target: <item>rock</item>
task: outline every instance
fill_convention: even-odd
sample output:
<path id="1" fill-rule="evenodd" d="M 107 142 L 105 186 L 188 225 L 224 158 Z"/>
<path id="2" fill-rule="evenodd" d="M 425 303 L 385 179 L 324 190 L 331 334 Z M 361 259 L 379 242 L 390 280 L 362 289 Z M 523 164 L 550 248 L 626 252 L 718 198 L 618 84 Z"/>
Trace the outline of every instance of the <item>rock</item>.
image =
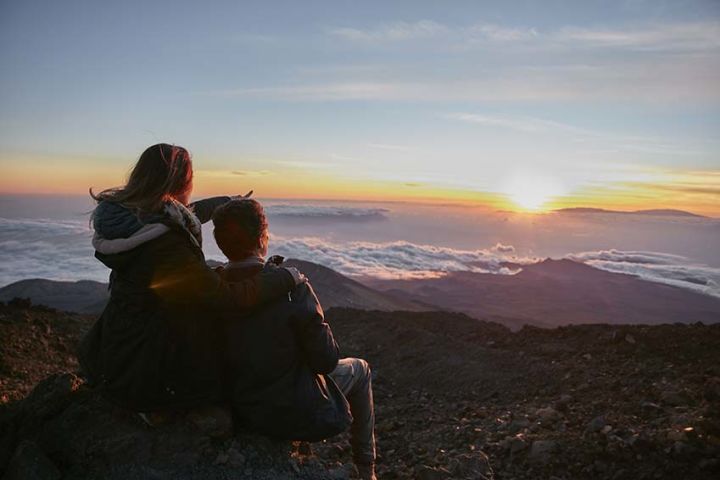
<path id="1" fill-rule="evenodd" d="M 662 410 L 662 407 L 655 403 L 647 401 L 643 401 L 641 404 L 641 408 L 642 408 L 649 411 L 658 411 Z"/>
<path id="2" fill-rule="evenodd" d="M 630 344 L 635 344 L 636 342 L 635 338 L 630 334 L 626 334 L 624 338 L 625 341 Z"/>
<path id="3" fill-rule="evenodd" d="M 706 400 L 711 401 L 716 401 L 720 400 L 720 378 L 714 377 L 706 380 L 703 390 L 703 395 Z"/>
<path id="4" fill-rule="evenodd" d="M 555 421 L 559 419 L 561 415 L 558 411 L 551 407 L 541 408 L 535 412 L 538 418 L 544 423 L 550 423 Z"/>
<path id="5" fill-rule="evenodd" d="M 676 441 L 673 445 L 673 452 L 677 455 L 687 455 L 695 453 L 696 449 L 691 445 L 685 442 L 681 441 Z"/>
<path id="6" fill-rule="evenodd" d="M 42 419 L 50 417 L 63 410 L 72 399 L 72 396 L 85 382 L 76 375 L 69 373 L 51 375 L 36 386 L 22 403 L 23 409 L 31 413 L 33 417 Z"/>
<path id="7" fill-rule="evenodd" d="M 592 433 L 599 432 L 606 426 L 606 420 L 604 415 L 601 415 L 592 419 L 587 425 L 586 430 L 587 431 Z"/>
<path id="8" fill-rule="evenodd" d="M 0 432 L 11 424 L 15 433 L 10 437 L 2 436 L 3 448 L 14 452 L 7 464 L 6 480 L 22 479 L 53 480 L 64 478 L 99 478 L 115 480 L 130 478 L 161 479 L 237 478 L 239 472 L 249 471 L 245 478 L 276 479 L 304 478 L 310 480 L 323 480 L 340 477 L 331 474 L 320 463 L 302 462 L 294 458 L 291 442 L 275 441 L 263 436 L 237 431 L 232 439 L 222 439 L 227 433 L 227 415 L 219 408 L 210 408 L 202 413 L 178 414 L 165 423 L 150 427 L 134 413 L 122 410 L 107 401 L 72 374 L 61 374 L 49 377 L 38 384 L 28 397 L 14 405 L 12 411 L 4 411 L 1 419 Z M 49 458 L 63 460 L 54 464 Z"/>
<path id="9" fill-rule="evenodd" d="M 509 432 L 514 434 L 520 432 L 525 429 L 529 427 L 531 423 L 527 418 L 523 417 L 513 419 L 509 424 L 508 427 Z"/>
<path id="10" fill-rule="evenodd" d="M 451 473 L 447 470 L 440 467 L 435 468 L 423 465 L 416 470 L 416 476 L 417 480 L 445 480 L 451 478 Z"/>
<path id="11" fill-rule="evenodd" d="M 684 441 L 688 438 L 684 431 L 672 430 L 667 433 L 667 438 L 668 440 L 673 442 L 680 441 Z"/>
<path id="12" fill-rule="evenodd" d="M 470 454 L 460 454 L 451 460 L 448 470 L 452 474 L 452 478 L 460 478 L 467 477 L 479 480 L 490 480 L 494 479 L 494 473 L 490 465 L 488 456 L 483 452 L 478 450 Z"/>
<path id="13" fill-rule="evenodd" d="M 209 436 L 213 438 L 228 438 L 232 436 L 233 432 L 233 421 L 231 411 L 227 408 L 213 405 L 195 409 L 187 415 L 188 420 L 198 429 L 200 434 Z"/>
<path id="14" fill-rule="evenodd" d="M 511 454 L 516 454 L 523 451 L 527 448 L 527 443 L 522 436 L 514 436 L 508 443 L 508 447 Z"/>
<path id="15" fill-rule="evenodd" d="M 53 463 L 35 443 L 30 441 L 23 441 L 18 446 L 10 461 L 2 480 L 58 480 L 62 477 L 61 473 Z"/>
<path id="16" fill-rule="evenodd" d="M 530 450 L 529 457 L 532 461 L 540 462 L 544 463 L 549 461 L 552 454 L 556 451 L 558 447 L 557 442 L 550 440 L 537 440 L 532 443 Z"/>
<path id="17" fill-rule="evenodd" d="M 661 395 L 661 402 L 667 405 L 672 406 L 680 406 L 686 404 L 688 401 L 687 397 L 681 392 L 677 391 L 664 391 Z"/>

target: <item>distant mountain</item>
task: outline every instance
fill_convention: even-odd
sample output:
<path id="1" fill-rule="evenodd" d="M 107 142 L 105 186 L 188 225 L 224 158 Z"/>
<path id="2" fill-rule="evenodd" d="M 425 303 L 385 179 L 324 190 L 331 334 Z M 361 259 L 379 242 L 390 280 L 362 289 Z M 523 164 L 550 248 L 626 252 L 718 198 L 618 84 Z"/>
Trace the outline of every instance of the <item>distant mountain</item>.
<path id="1" fill-rule="evenodd" d="M 60 310 L 81 313 L 100 313 L 109 299 L 108 284 L 99 282 L 86 280 L 73 282 L 69 281 L 58 281 L 42 279 L 27 279 L 10 284 L 0 289 L 0 301 L 6 302 L 16 297 L 21 298 L 30 298 L 33 304 L 48 306 Z"/>
<path id="2" fill-rule="evenodd" d="M 631 211 L 623 211 L 584 207 L 574 207 L 572 208 L 555 209 L 555 212 L 564 213 L 579 213 L 588 214 L 586 213 L 611 214 L 639 215 L 656 216 L 687 217 L 704 218 L 708 217 L 681 210 L 671 209 L 651 209 Z"/>
<path id="3" fill-rule="evenodd" d="M 343 307 L 367 310 L 396 311 L 400 310 L 409 311 L 417 311 L 434 309 L 415 301 L 402 298 L 396 298 L 390 294 L 377 291 L 361 283 L 351 279 L 331 269 L 315 263 L 294 259 L 290 259 L 284 263 L 297 268 L 307 276 L 317 294 L 319 299 L 325 310 L 334 307 Z"/>
<path id="4" fill-rule="evenodd" d="M 710 323 L 720 322 L 720 299 L 675 287 L 643 280 L 635 276 L 604 271 L 570 260 L 549 260 L 522 267 L 522 271 L 515 275 L 486 274 L 467 272 L 452 272 L 442 278 L 409 280 L 365 280 L 367 286 L 413 301 L 434 305 L 441 309 L 462 312 L 477 318 L 496 321 L 512 328 L 527 324 L 549 327 L 573 324 L 603 323 L 612 324 L 648 324 L 705 322 Z"/>
<path id="5" fill-rule="evenodd" d="M 341 307 L 387 311 L 401 310 L 414 311 L 435 309 L 431 307 L 424 307 L 418 303 L 400 298 L 395 298 L 389 294 L 379 292 L 323 266 L 309 262 L 297 260 L 289 260 L 285 264 L 298 268 L 309 278 L 324 308 Z M 74 282 L 39 279 L 30 279 L 13 283 L 0 289 L 0 301 L 6 302 L 16 297 L 23 298 L 30 298 L 33 304 L 48 306 L 60 310 L 81 313 L 98 314 L 102 311 L 109 297 L 106 283 L 91 281 L 80 281 Z M 212 261 L 208 264 L 214 267 L 221 263 Z"/>

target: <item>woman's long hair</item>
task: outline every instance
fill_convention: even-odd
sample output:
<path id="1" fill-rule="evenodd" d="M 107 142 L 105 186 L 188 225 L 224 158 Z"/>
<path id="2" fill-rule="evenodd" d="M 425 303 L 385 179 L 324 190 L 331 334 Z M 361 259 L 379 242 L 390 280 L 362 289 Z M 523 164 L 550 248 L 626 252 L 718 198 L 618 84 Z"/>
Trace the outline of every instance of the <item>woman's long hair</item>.
<path id="1" fill-rule="evenodd" d="M 107 189 L 95 194 L 90 188 L 90 195 L 96 202 L 107 201 L 120 203 L 134 211 L 152 213 L 162 211 L 163 203 L 172 198 L 180 198 L 187 195 L 191 191 L 193 174 L 191 159 L 189 152 L 181 147 L 162 143 L 148 147 L 142 154 L 132 170 L 125 186 Z"/>

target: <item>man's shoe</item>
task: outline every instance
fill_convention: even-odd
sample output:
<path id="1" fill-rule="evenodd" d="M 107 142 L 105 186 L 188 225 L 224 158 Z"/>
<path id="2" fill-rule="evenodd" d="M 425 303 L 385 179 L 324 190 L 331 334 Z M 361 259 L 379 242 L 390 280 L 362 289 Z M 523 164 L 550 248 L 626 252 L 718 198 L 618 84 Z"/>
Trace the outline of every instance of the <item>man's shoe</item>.
<path id="1" fill-rule="evenodd" d="M 360 480 L 377 480 L 375 472 L 375 467 L 372 463 L 370 464 L 360 464 L 356 465 L 359 475 Z"/>

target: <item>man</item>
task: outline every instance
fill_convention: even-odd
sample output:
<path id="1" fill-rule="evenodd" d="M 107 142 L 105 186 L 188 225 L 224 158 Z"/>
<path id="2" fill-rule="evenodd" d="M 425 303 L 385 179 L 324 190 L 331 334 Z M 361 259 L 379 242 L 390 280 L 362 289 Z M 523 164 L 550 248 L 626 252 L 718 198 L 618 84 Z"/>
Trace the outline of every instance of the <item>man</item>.
<path id="1" fill-rule="evenodd" d="M 339 358 L 339 350 L 329 326 L 324 320 L 322 308 L 309 283 L 301 283 L 286 297 L 248 311 L 228 312 L 225 328 L 226 352 L 231 400 L 236 421 L 246 428 L 278 438 L 316 441 L 340 433 L 350 425 L 354 461 L 363 479 L 375 480 L 374 466 L 375 460 L 374 413 L 370 369 L 366 361 L 356 358 Z M 276 268 L 281 261 L 274 257 L 266 263 L 269 236 L 267 222 L 262 206 L 252 198 L 230 201 L 216 210 L 213 216 L 215 240 L 230 261 L 218 271 L 227 281 L 237 281 L 265 270 Z M 352 418 L 348 413 L 348 402 Z"/>

